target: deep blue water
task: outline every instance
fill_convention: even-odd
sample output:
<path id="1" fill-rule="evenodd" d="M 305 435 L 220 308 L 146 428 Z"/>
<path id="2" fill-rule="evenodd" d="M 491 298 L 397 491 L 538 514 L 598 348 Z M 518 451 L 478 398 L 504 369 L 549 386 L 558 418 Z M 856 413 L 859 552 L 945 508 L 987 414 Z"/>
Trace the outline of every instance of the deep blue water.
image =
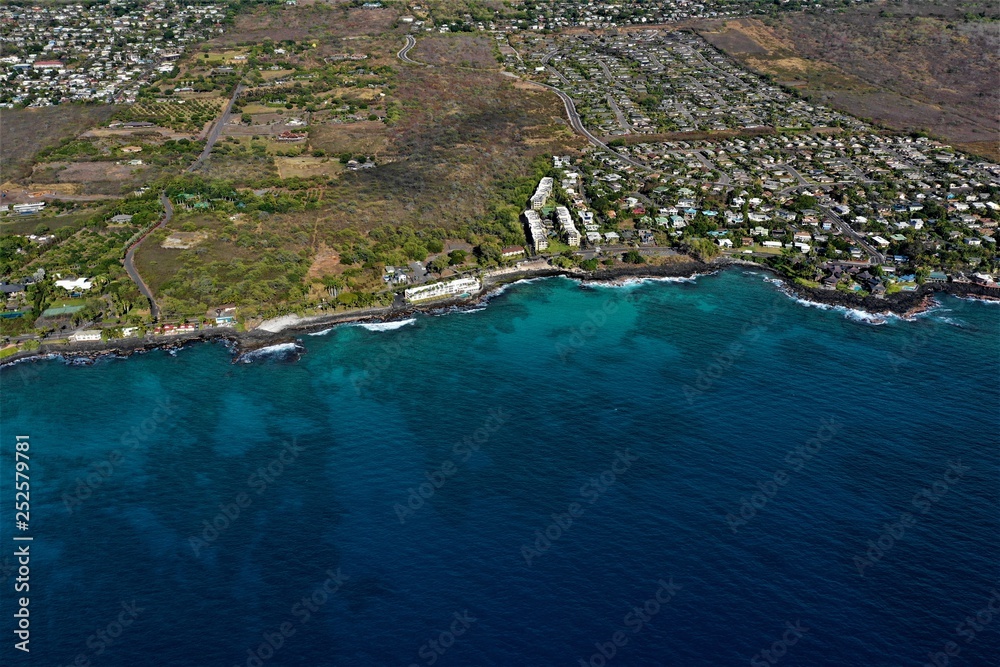
<path id="1" fill-rule="evenodd" d="M 987 665 L 1000 655 L 1000 612 L 965 626 L 1000 587 L 1000 307 L 947 298 L 929 315 L 879 324 L 797 303 L 760 276 L 733 271 L 687 283 L 650 282 L 624 287 L 587 287 L 561 278 L 516 285 L 478 311 L 425 316 L 392 331 L 349 326 L 301 339 L 301 357 L 273 352 L 236 365 L 225 346 L 205 344 L 84 366 L 51 360 L 3 369 L 2 380 L 2 609 L 0 661 L 3 665 L 581 665 L 922 665 L 953 640 L 951 665 Z M 19 434 L 30 434 L 30 655 L 14 649 L 15 578 L 14 445 Z"/>

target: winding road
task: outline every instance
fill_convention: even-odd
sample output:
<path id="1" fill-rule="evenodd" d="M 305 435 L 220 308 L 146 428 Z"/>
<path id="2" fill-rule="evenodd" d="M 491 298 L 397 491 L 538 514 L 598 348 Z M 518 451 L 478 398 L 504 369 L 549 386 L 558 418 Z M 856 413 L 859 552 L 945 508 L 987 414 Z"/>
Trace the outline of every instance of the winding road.
<path id="1" fill-rule="evenodd" d="M 140 292 L 150 303 L 151 314 L 154 321 L 159 321 L 159 309 L 152 292 L 139 273 L 135 265 L 135 254 L 144 239 L 153 231 L 164 226 L 173 218 L 173 207 L 168 197 L 164 193 L 159 197 L 164 209 L 164 215 L 158 224 L 152 227 L 135 242 L 126 252 L 123 263 L 126 272 L 130 278 L 136 285 Z M 193 172 L 204 164 L 221 135 L 222 130 L 228 120 L 236 100 L 245 88 L 241 81 L 237 85 L 222 112 L 207 136 L 205 147 L 194 162 L 186 168 L 184 172 Z"/>
<path id="2" fill-rule="evenodd" d="M 406 45 L 397 52 L 397 57 L 404 62 L 415 65 L 429 67 L 434 67 L 430 65 L 409 59 L 408 53 L 416 46 L 416 41 L 412 35 L 406 34 Z"/>
<path id="3" fill-rule="evenodd" d="M 159 310 L 152 292 L 143 280 L 135 266 L 134 259 L 135 253 L 144 239 L 154 230 L 164 226 L 171 220 L 173 213 L 172 204 L 165 194 L 161 194 L 160 201 L 164 208 L 164 215 L 160 222 L 151 228 L 136 241 L 127 251 L 123 263 L 125 269 L 130 278 L 135 282 L 139 290 L 149 301 L 153 320 L 157 321 L 159 317 Z"/>
<path id="4" fill-rule="evenodd" d="M 620 154 L 615 151 L 597 137 L 587 130 L 575 108 L 573 100 L 565 93 L 559 89 L 546 84 L 522 79 L 516 75 L 509 72 L 500 72 L 506 76 L 518 79 L 529 85 L 540 87 L 555 93 L 563 102 L 571 127 L 578 133 L 585 137 L 591 144 L 608 152 L 620 160 L 645 172 L 654 171 L 641 162 Z"/>

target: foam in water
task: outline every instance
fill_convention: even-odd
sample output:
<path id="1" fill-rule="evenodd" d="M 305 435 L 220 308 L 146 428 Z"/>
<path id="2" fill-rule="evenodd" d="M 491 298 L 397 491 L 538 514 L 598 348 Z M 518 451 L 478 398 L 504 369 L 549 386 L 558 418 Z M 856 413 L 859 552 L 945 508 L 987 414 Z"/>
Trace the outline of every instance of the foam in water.
<path id="1" fill-rule="evenodd" d="M 297 357 L 301 348 L 296 342 L 290 342 L 267 346 L 254 350 L 243 355 L 242 359 L 243 363 L 251 363 L 257 360 L 269 358 L 277 358 L 279 359 Z"/>
<path id="2" fill-rule="evenodd" d="M 403 320 L 386 322 L 372 323 L 362 323 L 355 325 L 370 331 L 389 331 L 398 329 L 416 323 L 416 318 L 411 318 Z"/>

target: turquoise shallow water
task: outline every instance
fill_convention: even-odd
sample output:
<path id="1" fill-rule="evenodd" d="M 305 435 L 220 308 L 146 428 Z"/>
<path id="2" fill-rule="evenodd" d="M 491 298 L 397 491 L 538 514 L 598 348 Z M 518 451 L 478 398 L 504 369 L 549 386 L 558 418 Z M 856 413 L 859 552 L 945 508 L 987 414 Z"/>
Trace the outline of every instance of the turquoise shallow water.
<path id="1" fill-rule="evenodd" d="M 648 282 L 621 287 L 586 286 L 561 278 L 515 285 L 480 310 L 421 317 L 396 329 L 344 326 L 236 364 L 224 345 L 203 345 L 80 366 L 55 359 L 2 369 L 2 461 L 0 520 L 5 569 L 0 662 L 5 665 L 646 665 L 923 665 L 952 640 L 960 651 L 950 664 L 986 665 L 1000 652 L 1000 618 L 960 625 L 987 606 L 1000 578 L 1000 399 L 1000 307 L 948 298 L 930 314 L 875 326 L 855 314 L 803 306 L 756 274 L 732 271 L 691 282 Z M 31 654 L 13 650 L 13 441 L 26 432 L 31 441 Z"/>

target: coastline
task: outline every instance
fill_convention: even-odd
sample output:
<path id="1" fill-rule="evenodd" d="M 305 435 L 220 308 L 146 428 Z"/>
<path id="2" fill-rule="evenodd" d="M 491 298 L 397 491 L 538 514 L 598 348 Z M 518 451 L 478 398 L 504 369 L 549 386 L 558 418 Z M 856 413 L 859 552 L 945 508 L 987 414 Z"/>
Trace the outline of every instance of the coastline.
<path id="1" fill-rule="evenodd" d="M 725 258 L 707 263 L 696 260 L 659 265 L 622 266 L 589 272 L 552 267 L 527 269 L 484 278 L 482 292 L 471 298 L 437 300 L 433 303 L 301 317 L 290 315 L 270 320 L 271 327 L 260 326 L 250 331 L 239 332 L 231 328 L 213 328 L 157 340 L 148 338 L 60 344 L 44 344 L 37 350 L 19 352 L 0 360 L 0 367 L 54 356 L 88 363 L 103 357 L 124 358 L 149 351 L 179 349 L 196 343 L 221 342 L 232 348 L 234 364 L 262 348 L 296 343 L 298 337 L 345 324 L 384 323 L 408 319 L 417 314 L 482 307 L 512 284 L 525 280 L 554 277 L 564 277 L 593 283 L 613 285 L 635 280 L 671 278 L 686 279 L 740 268 L 770 274 L 789 298 L 801 300 L 804 305 L 860 311 L 875 316 L 894 316 L 910 318 L 934 307 L 936 294 L 946 294 L 967 299 L 1000 302 L 1000 292 L 972 283 L 927 283 L 912 292 L 894 294 L 884 298 L 869 296 L 861 298 L 853 294 L 798 285 L 771 268 L 750 261 Z"/>

